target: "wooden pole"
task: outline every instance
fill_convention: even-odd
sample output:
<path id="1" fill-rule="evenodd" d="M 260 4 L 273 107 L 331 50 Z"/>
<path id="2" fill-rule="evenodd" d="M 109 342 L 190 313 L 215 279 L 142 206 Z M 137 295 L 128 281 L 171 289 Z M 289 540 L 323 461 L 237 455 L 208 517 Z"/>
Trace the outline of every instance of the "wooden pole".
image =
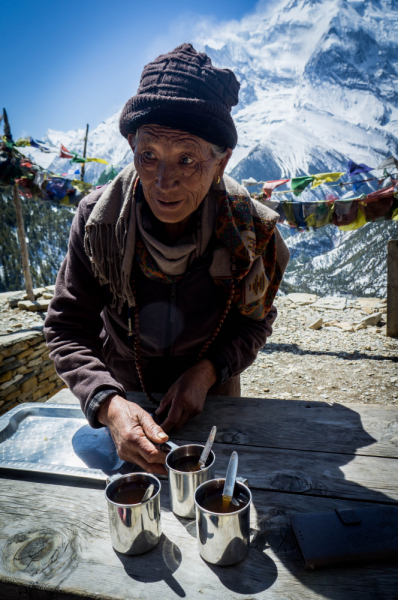
<path id="1" fill-rule="evenodd" d="M 17 183 L 13 187 L 13 199 L 16 215 L 18 236 L 21 253 L 23 273 L 24 275 L 26 292 L 29 300 L 33 302 L 35 300 L 29 262 L 28 251 L 24 224 L 22 210 L 21 202 L 18 190 Z M 3 109 L 4 127 L 4 134 L 9 141 L 12 141 L 12 137 L 6 109 Z"/>
<path id="2" fill-rule="evenodd" d="M 387 330 L 386 334 L 390 337 L 398 337 L 398 240 L 389 240 L 387 247 Z"/>
<path id="3" fill-rule="evenodd" d="M 88 137 L 89 125 L 88 123 L 86 127 L 86 132 L 84 140 L 84 145 L 83 158 L 86 158 L 87 141 Z M 83 163 L 81 169 L 81 181 L 84 181 L 85 171 L 85 163 Z"/>
<path id="4" fill-rule="evenodd" d="M 29 300 L 34 302 L 35 300 L 29 262 L 28 251 L 22 211 L 22 208 L 17 183 L 13 187 L 13 200 L 16 214 L 19 243 L 21 252 L 23 273 L 24 275 L 26 292 Z"/>

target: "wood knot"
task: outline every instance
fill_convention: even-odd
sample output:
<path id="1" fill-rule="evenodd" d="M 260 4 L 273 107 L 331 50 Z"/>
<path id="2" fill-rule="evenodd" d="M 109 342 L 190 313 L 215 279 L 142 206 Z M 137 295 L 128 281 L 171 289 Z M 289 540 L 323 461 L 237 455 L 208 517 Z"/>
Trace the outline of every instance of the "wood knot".
<path id="1" fill-rule="evenodd" d="M 39 579 L 46 579 L 56 577 L 58 582 L 70 574 L 72 563 L 77 559 L 74 547 L 74 539 L 67 539 L 62 533 L 49 529 L 44 529 L 23 533 L 19 533 L 8 540 L 3 550 L 3 563 L 6 569 L 10 573 L 14 573 L 18 571 L 30 576 L 35 576 L 36 581 L 38 581 L 36 576 L 39 575 Z"/>

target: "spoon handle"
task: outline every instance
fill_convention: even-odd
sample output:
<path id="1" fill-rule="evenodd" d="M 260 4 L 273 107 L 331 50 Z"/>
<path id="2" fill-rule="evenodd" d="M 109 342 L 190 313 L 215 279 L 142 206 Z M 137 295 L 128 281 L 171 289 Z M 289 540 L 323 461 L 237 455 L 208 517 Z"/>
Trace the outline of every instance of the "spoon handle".
<path id="1" fill-rule="evenodd" d="M 204 448 L 200 457 L 199 462 L 200 467 L 203 468 L 206 464 L 209 455 L 216 436 L 217 430 L 216 426 L 213 426 Z"/>
<path id="2" fill-rule="evenodd" d="M 234 491 L 237 472 L 238 466 L 238 455 L 236 451 L 234 451 L 231 456 L 228 467 L 222 496 L 227 499 L 232 499 Z"/>
<path id="3" fill-rule="evenodd" d="M 154 489 L 154 484 L 150 484 L 148 488 L 147 488 L 143 497 L 141 503 L 143 503 L 149 500 L 152 496 Z"/>

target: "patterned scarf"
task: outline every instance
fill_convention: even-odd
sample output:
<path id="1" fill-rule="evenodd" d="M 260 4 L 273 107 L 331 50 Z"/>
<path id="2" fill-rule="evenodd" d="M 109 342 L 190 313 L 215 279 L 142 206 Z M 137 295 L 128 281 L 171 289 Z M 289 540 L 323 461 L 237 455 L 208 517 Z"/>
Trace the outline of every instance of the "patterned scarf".
<path id="1" fill-rule="evenodd" d="M 275 228 L 279 215 L 249 197 L 241 187 L 226 175 L 220 183 L 211 189 L 209 194 L 215 203 L 215 216 L 203 200 L 205 217 L 198 218 L 198 225 L 196 233 L 196 244 L 199 249 L 187 248 L 189 265 L 204 245 L 203 237 L 210 239 L 212 233 L 216 241 L 209 272 L 215 283 L 228 292 L 233 283 L 235 287 L 233 302 L 243 316 L 262 321 L 270 309 L 282 279 L 282 271 L 276 259 Z M 150 250 L 152 245 L 145 242 L 140 215 L 141 205 L 139 179 L 130 164 L 107 187 L 92 212 L 86 224 L 85 245 L 86 253 L 90 258 L 94 272 L 102 285 L 109 284 L 113 295 L 113 306 L 118 306 L 119 312 L 126 301 L 130 307 L 134 305 L 134 297 L 131 290 L 131 278 L 133 259 L 137 261 L 144 274 L 152 279 L 175 283 L 183 277 L 184 273 L 170 274 L 159 268 L 160 260 L 156 261 Z M 209 232 L 208 227 L 209 219 L 213 219 L 214 229 Z M 157 251 L 162 250 L 161 245 L 156 244 Z"/>

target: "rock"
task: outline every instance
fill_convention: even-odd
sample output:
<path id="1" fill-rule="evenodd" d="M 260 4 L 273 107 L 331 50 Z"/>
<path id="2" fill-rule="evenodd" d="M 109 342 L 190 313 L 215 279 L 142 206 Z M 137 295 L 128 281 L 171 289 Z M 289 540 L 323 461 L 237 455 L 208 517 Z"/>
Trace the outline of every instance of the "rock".
<path id="1" fill-rule="evenodd" d="M 18 302 L 18 308 L 30 311 L 42 311 L 47 310 L 49 305 L 50 301 L 49 299 L 40 299 L 33 302 L 29 301 L 30 300 L 25 300 Z"/>
<path id="2" fill-rule="evenodd" d="M 354 332 L 354 327 L 351 323 L 347 322 L 338 322 L 334 324 L 336 325 L 335 326 L 345 331 L 350 332 Z"/>
<path id="3" fill-rule="evenodd" d="M 39 287 L 41 288 L 37 288 L 33 289 L 33 291 L 35 299 L 42 295 L 42 293 L 47 289 L 43 287 Z M 28 299 L 28 296 L 25 292 L 23 295 L 23 299 L 25 300 Z"/>
<path id="4" fill-rule="evenodd" d="M 336 297 L 326 297 L 318 300 L 312 307 L 319 308 L 323 308 L 337 310 L 343 310 L 346 308 L 347 300 L 346 298 Z"/>
<path id="5" fill-rule="evenodd" d="M 331 327 L 335 326 L 338 322 L 339 321 L 330 321 L 325 323 L 324 322 L 324 327 Z"/>
<path id="6" fill-rule="evenodd" d="M 377 325 L 381 320 L 383 315 L 380 313 L 374 313 L 370 315 L 361 320 L 359 323 L 354 323 L 355 326 L 359 329 L 363 328 L 358 325 L 363 325 L 368 326 Z"/>
<path id="7" fill-rule="evenodd" d="M 318 319 L 311 324 L 310 324 L 308 328 L 314 330 L 318 330 L 322 327 L 323 323 L 323 319 L 322 317 Z"/>
<path id="8" fill-rule="evenodd" d="M 9 296 L 8 299 L 8 303 L 11 309 L 12 308 L 17 308 L 18 304 L 19 301 L 23 300 L 24 296 L 24 292 L 21 291 Z"/>
<path id="9" fill-rule="evenodd" d="M 50 300 L 52 299 L 54 295 L 50 292 L 45 292 L 42 294 L 42 298 L 46 299 L 50 299 Z"/>
<path id="10" fill-rule="evenodd" d="M 46 286 L 45 289 L 47 292 L 54 294 L 55 292 L 55 285 L 50 285 L 52 286 Z"/>
<path id="11" fill-rule="evenodd" d="M 357 298 L 357 307 L 359 307 L 363 309 L 366 307 L 372 309 L 378 304 L 380 304 L 383 302 L 378 298 Z"/>
<path id="12" fill-rule="evenodd" d="M 312 304 L 316 301 L 318 297 L 316 295 L 303 293 L 291 293 L 287 295 L 287 297 L 291 302 L 297 305 L 305 305 Z"/>

